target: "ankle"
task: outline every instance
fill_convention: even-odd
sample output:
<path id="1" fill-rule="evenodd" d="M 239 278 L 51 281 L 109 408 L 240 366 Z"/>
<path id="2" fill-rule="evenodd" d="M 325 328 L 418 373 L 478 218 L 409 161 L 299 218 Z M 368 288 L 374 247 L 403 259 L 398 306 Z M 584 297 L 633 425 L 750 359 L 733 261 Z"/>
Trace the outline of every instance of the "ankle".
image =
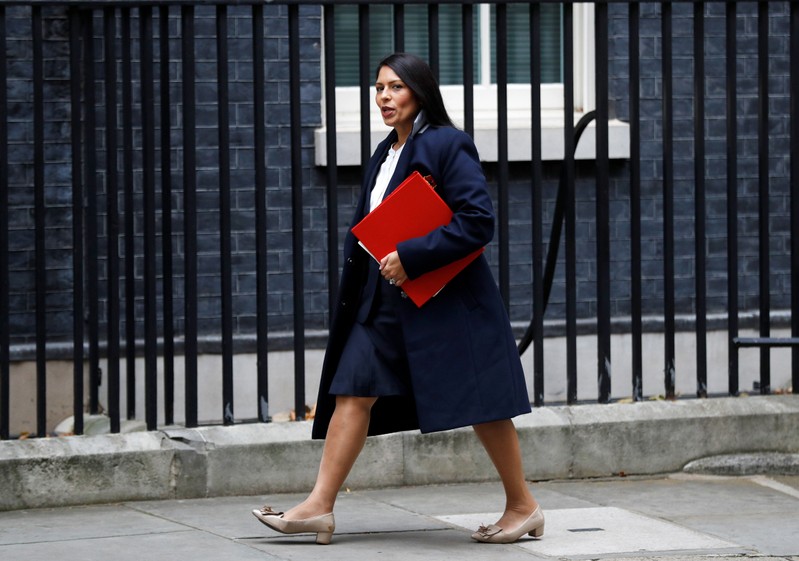
<path id="1" fill-rule="evenodd" d="M 530 497 L 529 500 L 506 502 L 505 512 L 516 513 L 522 515 L 528 515 L 534 511 L 539 506 L 536 500 Z"/>
<path id="2" fill-rule="evenodd" d="M 284 515 L 284 519 L 289 520 L 304 520 L 317 517 L 332 512 L 329 510 L 326 511 L 306 502 L 303 502 L 286 511 Z"/>
<path id="3" fill-rule="evenodd" d="M 314 510 L 318 511 L 322 514 L 325 514 L 333 512 L 337 496 L 335 494 L 331 499 L 325 496 L 321 496 L 312 491 L 308 497 L 303 503 Z"/>

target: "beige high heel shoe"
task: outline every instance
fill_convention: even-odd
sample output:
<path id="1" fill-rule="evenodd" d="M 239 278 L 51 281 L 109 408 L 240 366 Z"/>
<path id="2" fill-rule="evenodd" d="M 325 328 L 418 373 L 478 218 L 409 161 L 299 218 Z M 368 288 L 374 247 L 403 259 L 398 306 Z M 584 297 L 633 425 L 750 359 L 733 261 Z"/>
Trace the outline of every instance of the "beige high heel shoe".
<path id="1" fill-rule="evenodd" d="M 482 526 L 471 536 L 474 540 L 485 543 L 513 543 L 526 534 L 536 538 L 543 537 L 545 523 L 544 516 L 539 505 L 527 519 L 519 526 L 516 529 L 507 531 L 495 525 L 491 525 L 487 527 Z"/>
<path id="2" fill-rule="evenodd" d="M 284 512 L 277 512 L 267 505 L 260 509 L 254 509 L 252 512 L 255 517 L 265 525 L 278 532 L 285 534 L 316 533 L 316 544 L 326 545 L 331 542 L 333 533 L 335 529 L 335 522 L 333 513 L 326 514 L 301 520 L 287 520 L 283 519 Z"/>

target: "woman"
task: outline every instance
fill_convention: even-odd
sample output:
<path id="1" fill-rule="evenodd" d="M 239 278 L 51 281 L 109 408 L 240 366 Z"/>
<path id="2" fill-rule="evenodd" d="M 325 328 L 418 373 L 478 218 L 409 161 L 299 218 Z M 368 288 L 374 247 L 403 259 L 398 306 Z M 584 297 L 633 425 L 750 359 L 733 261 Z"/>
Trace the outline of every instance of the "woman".
<path id="1" fill-rule="evenodd" d="M 525 483 L 517 435 L 511 417 L 531 411 L 521 364 L 502 300 L 484 256 L 478 257 L 420 309 L 401 293 L 403 283 L 463 257 L 488 244 L 494 233 L 493 209 L 476 149 L 469 135 L 455 128 L 445 109 L 436 80 L 429 66 L 416 56 L 398 52 L 378 64 L 374 97 L 385 124 L 394 129 L 377 148 L 365 171 L 363 189 L 352 224 L 356 224 L 414 170 L 433 177 L 439 193 L 454 213 L 451 223 L 424 236 L 403 242 L 378 264 L 358 244 L 351 231 L 345 240 L 339 303 L 333 320 L 322 375 L 312 438 L 326 439 L 316 484 L 306 500 L 283 514 L 266 507 L 252 511 L 268 527 L 283 533 L 317 532 L 317 543 L 329 543 L 335 528 L 333 509 L 336 497 L 368 436 L 412 429 L 430 432 L 472 425 L 500 476 L 506 496 L 505 512 L 494 525 L 479 528 L 471 537 L 479 542 L 510 543 L 525 535 L 542 536 L 545 518 Z"/>

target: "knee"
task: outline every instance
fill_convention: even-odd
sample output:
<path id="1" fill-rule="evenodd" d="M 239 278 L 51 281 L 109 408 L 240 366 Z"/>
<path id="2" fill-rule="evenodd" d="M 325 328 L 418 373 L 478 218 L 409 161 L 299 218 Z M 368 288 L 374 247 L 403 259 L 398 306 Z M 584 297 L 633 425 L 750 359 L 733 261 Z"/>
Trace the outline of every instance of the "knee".
<path id="1" fill-rule="evenodd" d="M 336 396 L 336 411 L 339 411 L 343 413 L 357 415 L 369 415 L 373 406 L 377 399 L 377 398 L 372 397 L 340 396 Z"/>
<path id="2" fill-rule="evenodd" d="M 515 425 L 511 419 L 501 419 L 503 420 L 492 421 L 484 423 L 472 425 L 472 427 L 478 435 L 485 434 L 490 434 L 514 432 L 515 434 Z"/>

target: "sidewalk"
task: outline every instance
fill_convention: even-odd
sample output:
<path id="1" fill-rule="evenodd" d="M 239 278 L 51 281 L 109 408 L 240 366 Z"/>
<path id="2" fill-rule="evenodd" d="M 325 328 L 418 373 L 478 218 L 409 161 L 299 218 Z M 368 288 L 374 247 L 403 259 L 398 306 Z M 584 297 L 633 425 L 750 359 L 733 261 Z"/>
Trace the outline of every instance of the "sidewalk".
<path id="1" fill-rule="evenodd" d="M 653 559 L 673 561 L 751 557 L 799 561 L 799 476 L 725 477 L 681 474 L 659 477 L 556 481 L 531 485 L 547 516 L 545 536 L 540 540 L 526 539 L 510 546 L 473 543 L 469 534 L 477 526 L 494 522 L 504 497 L 497 483 L 425 486 L 370 490 L 353 489 L 341 494 L 336 511 L 337 531 L 330 546 L 315 545 L 312 535 L 284 536 L 272 532 L 250 515 L 250 510 L 265 503 L 284 509 L 299 501 L 303 495 L 287 495 L 137 502 L 94 506 L 0 512 L 0 561 L 101 561 L 228 561 L 323 560 L 327 561 L 416 560 L 461 560 L 478 561 L 543 559 Z"/>

